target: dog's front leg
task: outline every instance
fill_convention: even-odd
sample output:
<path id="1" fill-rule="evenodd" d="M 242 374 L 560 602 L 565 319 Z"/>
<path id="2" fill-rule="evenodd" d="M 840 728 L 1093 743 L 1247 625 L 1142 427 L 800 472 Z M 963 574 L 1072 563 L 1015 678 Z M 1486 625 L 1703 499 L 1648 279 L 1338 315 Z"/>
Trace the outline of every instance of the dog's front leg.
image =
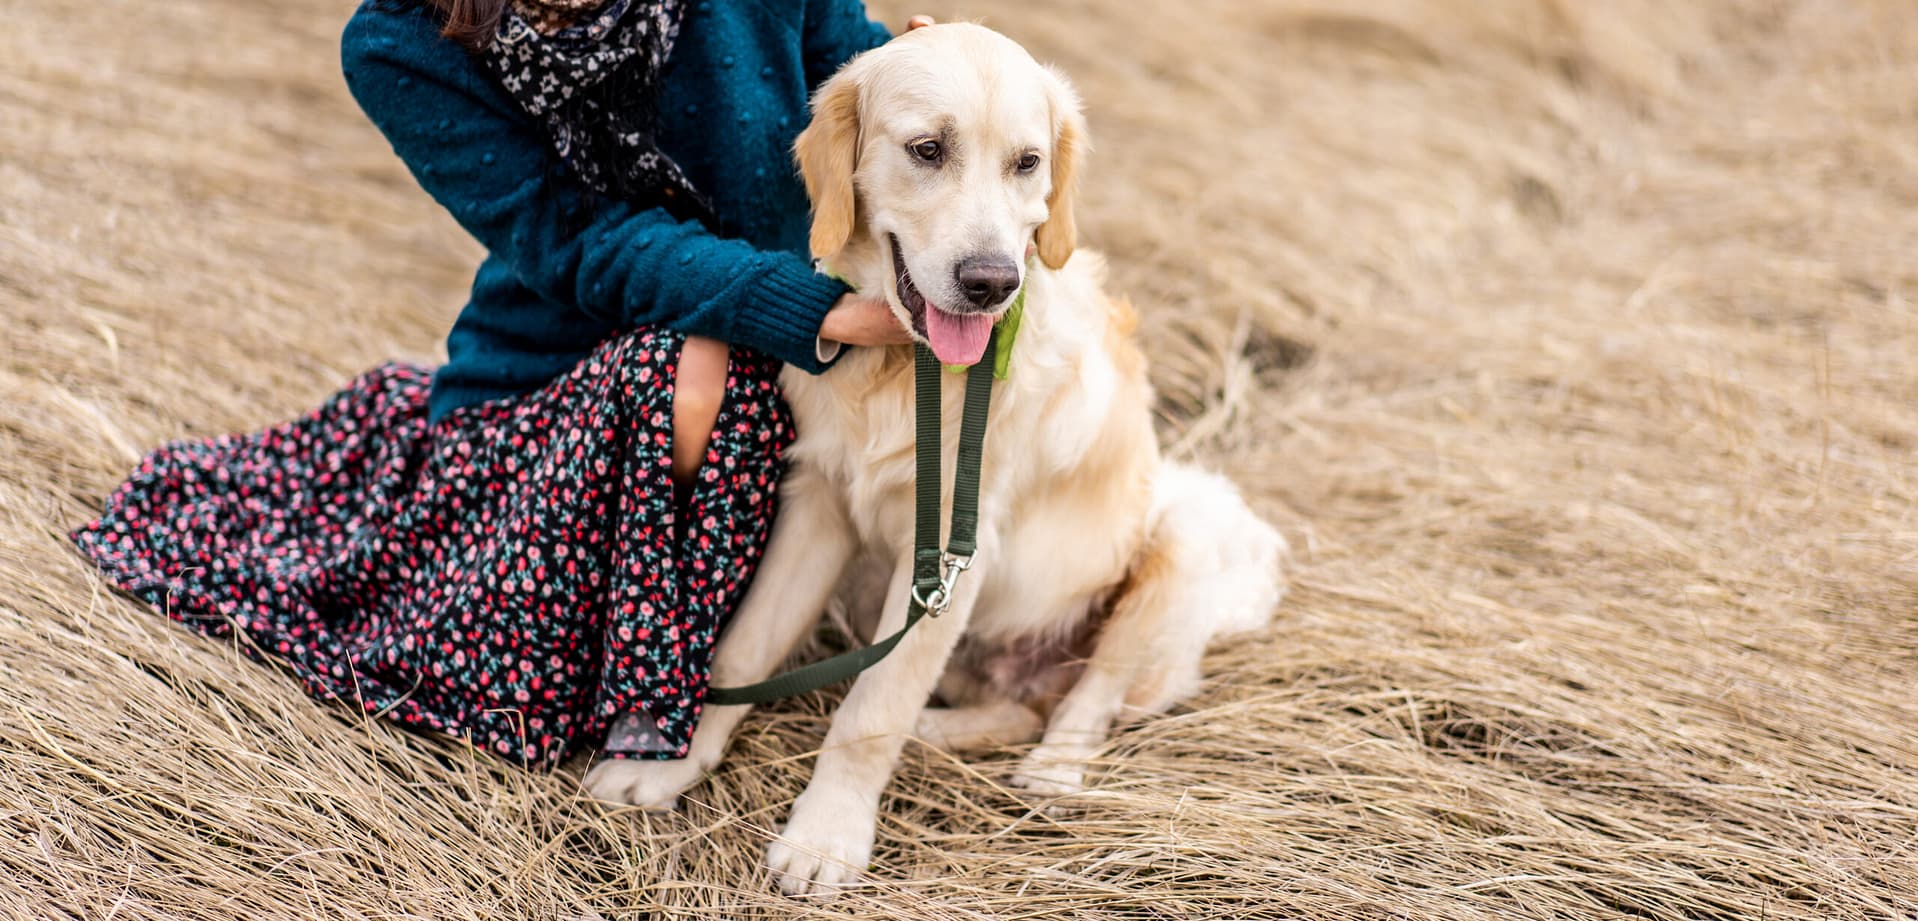
<path id="1" fill-rule="evenodd" d="M 769 848 L 767 862 L 782 890 L 793 895 L 829 892 L 855 882 L 868 863 L 872 851 L 879 799 L 891 776 L 905 738 L 910 734 L 964 629 L 977 596 L 978 575 L 959 579 L 950 608 L 939 616 L 923 618 L 888 656 L 861 675 L 838 709 L 807 788 L 796 800 L 788 824 Z M 910 556 L 897 561 L 877 636 L 887 636 L 903 625 L 912 583 Z"/>
<path id="2" fill-rule="evenodd" d="M 718 642 L 711 671 L 711 685 L 720 687 L 747 684 L 767 678 L 816 623 L 855 548 L 855 535 L 834 488 L 819 475 L 798 467 L 780 484 L 781 504 L 764 558 L 748 593 Z M 674 808 L 679 794 L 696 783 L 718 763 L 735 728 L 751 709 L 747 705 L 705 707 L 685 758 L 674 760 L 608 759 L 595 766 L 583 780 L 588 793 L 599 799 L 663 810 Z"/>

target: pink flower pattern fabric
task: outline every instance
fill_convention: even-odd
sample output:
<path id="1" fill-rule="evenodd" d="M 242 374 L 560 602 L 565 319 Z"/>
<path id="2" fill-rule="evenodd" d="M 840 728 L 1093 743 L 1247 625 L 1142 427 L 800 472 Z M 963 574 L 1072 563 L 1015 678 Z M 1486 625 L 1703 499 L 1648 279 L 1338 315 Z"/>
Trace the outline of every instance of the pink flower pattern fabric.
<path id="1" fill-rule="evenodd" d="M 683 757 L 705 696 L 712 652 L 723 621 L 743 596 L 770 529 L 783 453 L 793 437 L 790 417 L 776 386 L 777 362 L 736 346 L 715 433 L 694 487 L 677 497 L 670 477 L 672 384 L 681 335 L 646 328 L 608 340 L 569 373 L 528 394 L 460 408 L 435 423 L 428 420 L 429 370 L 393 363 L 368 372 L 301 419 L 251 434 L 169 444 L 153 452 L 111 497 L 101 518 L 74 531 L 73 539 L 114 583 L 208 636 L 242 635 L 243 650 L 285 663 L 317 698 L 343 701 L 409 726 L 463 737 L 487 751 L 534 766 L 548 766 L 581 747 L 602 746 L 609 757 Z"/>

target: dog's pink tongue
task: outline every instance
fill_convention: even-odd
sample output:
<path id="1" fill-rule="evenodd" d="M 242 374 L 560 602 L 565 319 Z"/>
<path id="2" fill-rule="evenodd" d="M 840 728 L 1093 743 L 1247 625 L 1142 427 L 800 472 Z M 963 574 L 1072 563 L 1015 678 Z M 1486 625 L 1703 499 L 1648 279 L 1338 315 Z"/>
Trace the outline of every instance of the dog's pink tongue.
<path id="1" fill-rule="evenodd" d="M 992 332 L 993 318 L 988 314 L 951 314 L 929 305 L 926 313 L 927 335 L 932 351 L 941 363 L 951 365 L 974 365 L 982 358 Z"/>

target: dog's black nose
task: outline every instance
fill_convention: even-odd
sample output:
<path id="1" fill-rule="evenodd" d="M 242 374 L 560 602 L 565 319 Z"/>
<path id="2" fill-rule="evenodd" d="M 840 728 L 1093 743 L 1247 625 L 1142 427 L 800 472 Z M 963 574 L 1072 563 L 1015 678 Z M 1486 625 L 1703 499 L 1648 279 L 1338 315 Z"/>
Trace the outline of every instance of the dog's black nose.
<path id="1" fill-rule="evenodd" d="M 969 256 L 960 261 L 955 270 L 956 281 L 970 303 L 981 309 L 989 309 L 1004 301 L 1019 285 L 1020 277 L 1018 266 L 1011 260 L 1003 256 Z"/>

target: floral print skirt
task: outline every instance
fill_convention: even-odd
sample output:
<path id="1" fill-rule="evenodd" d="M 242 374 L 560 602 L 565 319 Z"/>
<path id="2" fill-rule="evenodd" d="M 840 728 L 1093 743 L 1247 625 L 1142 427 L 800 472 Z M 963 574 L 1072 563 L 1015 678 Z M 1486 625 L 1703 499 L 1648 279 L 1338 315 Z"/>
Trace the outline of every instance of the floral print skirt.
<path id="1" fill-rule="evenodd" d="M 430 422 L 428 369 L 393 363 L 366 373 L 303 418 L 256 433 L 169 444 L 151 453 L 73 540 L 118 586 L 202 634 L 238 637 L 249 654 L 285 663 L 315 697 L 341 701 L 411 726 L 467 738 L 475 745 L 529 765 L 548 766 L 575 750 L 596 747 L 613 757 L 682 757 L 697 721 L 718 631 L 745 591 L 770 529 L 783 452 L 793 435 L 773 360 L 735 347 L 718 423 L 695 485 L 677 494 L 670 476 L 672 386 L 681 336 L 642 329 L 609 340 L 564 376 L 531 393 L 459 409 Z"/>

